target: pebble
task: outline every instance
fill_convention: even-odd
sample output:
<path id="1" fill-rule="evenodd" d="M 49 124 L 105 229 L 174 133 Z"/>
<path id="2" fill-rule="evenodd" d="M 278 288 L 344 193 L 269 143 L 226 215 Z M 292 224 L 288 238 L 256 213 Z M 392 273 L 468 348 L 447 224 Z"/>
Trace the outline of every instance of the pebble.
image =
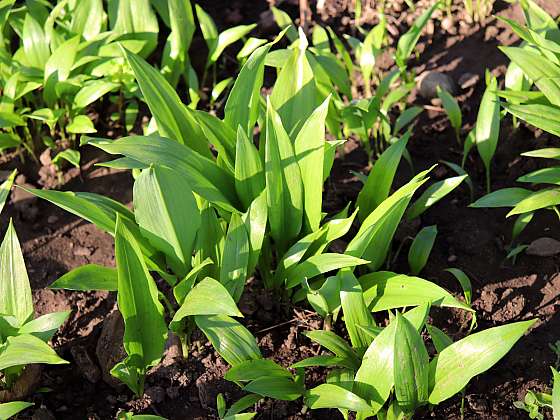
<path id="1" fill-rule="evenodd" d="M 78 245 L 74 247 L 73 254 L 76 256 L 82 256 L 86 257 L 87 256 L 91 256 L 92 252 L 89 248 Z"/>
<path id="2" fill-rule="evenodd" d="M 526 254 L 529 255 L 544 257 L 548 257 L 560 254 L 560 241 L 552 238 L 547 237 L 543 237 L 537 239 L 532 242 L 526 250 Z"/>
<path id="3" fill-rule="evenodd" d="M 451 95 L 455 95 L 457 91 L 455 81 L 447 74 L 435 71 L 429 71 L 429 72 L 422 74 L 419 79 L 419 91 L 420 95 L 426 99 L 432 99 L 437 97 L 437 89 L 438 85 L 441 89 L 448 91 Z"/>
<path id="4" fill-rule="evenodd" d="M 449 263 L 453 263 L 453 262 L 457 261 L 458 257 L 455 255 L 450 255 L 447 260 Z"/>

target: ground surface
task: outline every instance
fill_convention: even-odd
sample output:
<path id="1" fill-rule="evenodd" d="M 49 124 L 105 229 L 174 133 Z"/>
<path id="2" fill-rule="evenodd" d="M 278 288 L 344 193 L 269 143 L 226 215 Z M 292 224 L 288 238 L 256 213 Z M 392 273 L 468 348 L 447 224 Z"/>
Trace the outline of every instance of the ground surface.
<path id="1" fill-rule="evenodd" d="M 201 336 L 197 337 L 187 361 L 175 357 L 175 346 L 171 344 L 164 361 L 147 379 L 147 396 L 138 401 L 124 388 L 114 388 L 102 381 L 100 365 L 114 353 L 108 331 L 123 327 L 114 312 L 115 295 L 105 293 L 74 293 L 47 289 L 48 285 L 68 270 L 87 263 L 114 265 L 113 239 L 92 226 L 46 202 L 34 200 L 18 193 L 3 215 L 0 226 L 6 226 L 8 216 L 14 218 L 32 284 L 38 314 L 67 309 L 73 310 L 70 318 L 53 340 L 61 356 L 73 363 L 60 367 L 46 367 L 42 374 L 42 391 L 32 397 L 37 406 L 46 408 L 33 413 L 35 419 L 48 419 L 49 412 L 57 419 L 113 419 L 120 410 L 159 414 L 170 419 L 198 419 L 215 418 L 215 394 L 224 391 L 229 403 L 239 396 L 237 389 L 222 379 L 226 366 Z M 471 382 L 465 395 L 465 419 L 509 419 L 526 418 L 526 414 L 513 407 L 512 402 L 522 398 L 527 389 L 544 389 L 549 386 L 550 370 L 556 359 L 548 344 L 560 339 L 559 295 L 560 290 L 559 258 L 521 255 L 515 265 L 505 259 L 512 223 L 505 220 L 505 211 L 471 209 L 468 190 L 464 187 L 422 215 L 422 226 L 438 224 L 438 239 L 423 276 L 455 292 L 460 290 L 445 268 L 458 267 L 468 273 L 473 281 L 474 305 L 478 311 L 480 330 L 507 322 L 538 318 L 538 323 L 497 366 Z M 425 70 L 447 71 L 456 81 L 468 72 L 483 80 L 485 67 L 502 76 L 507 62 L 496 46 L 517 42 L 506 28 L 491 17 L 485 26 L 462 24 L 460 12 L 451 33 L 446 33 L 437 23 L 431 36 L 422 38 L 419 59 L 414 64 L 418 74 Z M 247 315 L 246 324 L 257 337 L 264 354 L 286 365 L 319 352 L 301 333 L 306 330 L 321 327 L 321 321 L 304 307 L 279 306 L 255 279 L 250 285 L 240 308 Z M 517 158 L 522 151 L 553 145 L 557 139 L 523 128 L 514 132 L 506 119 L 494 165 L 493 189 L 514 185 L 516 177 L 537 167 L 537 161 Z M 415 129 L 409 148 L 417 171 L 428 167 L 440 160 L 459 161 L 460 153 L 443 113 L 431 110 L 423 114 Z M 132 178 L 129 174 L 97 167 L 93 164 L 107 157 L 86 149 L 81 174 L 71 172 L 63 189 L 103 193 L 125 203 L 131 203 Z M 336 161 L 333 180 L 328 182 L 325 191 L 327 211 L 336 211 L 349 200 L 355 200 L 360 185 L 350 171 L 365 171 L 365 154 L 351 141 L 346 146 L 346 153 Z M 228 2 L 215 0 L 202 3 L 222 26 L 260 20 L 263 32 L 267 31 L 265 2 Z M 337 413 L 314 412 L 301 414 L 301 400 L 294 403 L 266 402 L 259 406 L 259 418 L 268 419 L 337 417 Z M 560 239 L 557 219 L 547 214 L 539 214 L 519 240 L 523 244 L 544 236 Z M 460 94 L 466 131 L 473 125 L 484 84 L 480 82 Z M 344 1 L 329 1 L 321 17 L 341 31 L 353 31 Z M 458 338 L 465 332 L 464 321 L 458 314 L 442 311 L 434 314 L 434 323 Z M 460 397 L 455 397 L 433 411 L 426 409 L 415 418 L 460 419 Z M 472 155 L 466 167 L 477 187 L 475 197 L 483 195 L 483 168 L 477 156 Z M 399 2 L 395 2 L 390 22 L 397 32 L 406 29 L 409 13 L 399 13 Z M 521 20 L 518 7 L 496 1 L 495 10 L 501 15 Z M 28 162 L 25 172 L 29 184 L 39 186 L 38 168 Z M 406 258 L 400 257 L 392 268 L 396 272 L 407 272 Z M 560 5 L 546 0 L 545 7 L 556 16 L 560 14 Z M 307 378 L 309 385 L 322 380 L 321 373 L 312 371 Z M 398 182 L 403 182 L 411 176 L 410 169 L 403 165 Z M 297 16 L 297 7 L 285 2 L 279 5 Z M 452 175 L 443 168 L 436 172 L 436 179 Z M 427 104 L 413 95 L 410 100 L 421 105 Z M 1 169 L 13 166 L 11 161 Z"/>

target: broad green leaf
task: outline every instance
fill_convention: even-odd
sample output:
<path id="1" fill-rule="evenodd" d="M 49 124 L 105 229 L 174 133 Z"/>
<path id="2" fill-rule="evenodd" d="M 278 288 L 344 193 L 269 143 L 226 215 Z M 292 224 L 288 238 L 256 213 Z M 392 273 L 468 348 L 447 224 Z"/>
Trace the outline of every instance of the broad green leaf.
<path id="1" fill-rule="evenodd" d="M 360 361 L 356 353 L 346 341 L 331 331 L 321 330 L 316 330 L 310 331 L 304 333 L 307 337 L 316 342 L 330 351 L 340 358 L 345 358 L 351 361 L 351 363 L 356 364 L 356 368 L 359 368 Z"/>
<path id="2" fill-rule="evenodd" d="M 209 63 L 215 63 L 223 52 L 225 48 L 243 38 L 257 26 L 256 24 L 251 24 L 249 25 L 240 25 L 226 29 L 218 35 L 216 45 L 214 49 L 209 56 Z"/>
<path id="3" fill-rule="evenodd" d="M 38 21 L 29 13 L 27 13 L 24 18 L 22 38 L 23 48 L 27 64 L 31 67 L 43 69 L 50 55 L 49 45 L 43 29 Z"/>
<path id="4" fill-rule="evenodd" d="M 33 317 L 34 312 L 30 285 L 19 241 L 11 219 L 1 245 L 0 246 L 0 314 L 11 315 L 17 319 L 20 325 L 22 325 Z"/>
<path id="5" fill-rule="evenodd" d="M 88 116 L 84 115 L 77 115 L 72 119 L 71 123 L 66 126 L 66 130 L 68 133 L 79 134 L 89 134 L 97 132 L 95 128 L 93 123 Z"/>
<path id="6" fill-rule="evenodd" d="M 1 403 L 0 406 L 0 418 L 5 419 L 9 419 L 24 410 L 34 405 L 34 403 L 25 402 L 21 401 L 11 401 L 13 402 Z"/>
<path id="7" fill-rule="evenodd" d="M 159 28 L 157 17 L 152 8 L 149 0 L 118 0 L 116 18 L 112 27 L 113 33 L 122 35 L 121 39 L 131 39 L 144 41 L 144 46 L 140 53 L 145 58 L 156 48 Z M 108 10 L 111 11 L 111 6 Z"/>
<path id="8" fill-rule="evenodd" d="M 242 390 L 278 400 L 291 401 L 298 399 L 303 394 L 304 389 L 291 378 L 279 376 L 264 376 L 250 382 Z"/>
<path id="9" fill-rule="evenodd" d="M 515 187 L 506 188 L 495 191 L 482 197 L 473 203 L 469 205 L 469 207 L 480 208 L 513 207 L 514 207 L 520 202 L 530 196 L 533 192 L 527 189 Z"/>
<path id="10" fill-rule="evenodd" d="M 474 376 L 484 372 L 490 368 L 500 360 L 535 322 L 535 320 L 517 322 L 502 326 L 492 328 L 473 334 L 452 344 L 440 352 L 438 356 L 430 362 L 430 390 L 429 403 L 437 404 L 451 397 L 462 390 Z"/>
<path id="11" fill-rule="evenodd" d="M 467 174 L 449 178 L 436 182 L 426 189 L 422 194 L 410 207 L 407 212 L 407 216 L 408 220 L 412 220 L 420 215 L 430 207 L 439 201 L 456 188 L 469 176 Z"/>
<path id="12" fill-rule="evenodd" d="M 429 357 L 421 336 L 415 327 L 404 316 L 397 312 L 394 351 L 394 369 L 395 395 L 400 407 L 407 412 L 414 412 L 415 409 L 426 402 L 428 398 L 429 361 Z"/>
<path id="13" fill-rule="evenodd" d="M 101 266 L 96 264 L 87 264 L 82 266 L 78 267 L 63 275 L 50 285 L 50 289 L 60 289 L 86 291 L 96 290 L 107 291 L 117 291 L 117 270 L 113 268 Z"/>
<path id="14" fill-rule="evenodd" d="M 358 196 L 357 203 L 360 219 L 363 220 L 384 200 L 388 197 L 393 180 L 403 153 L 406 148 L 407 143 L 410 136 L 405 134 L 401 139 L 394 143 L 386 150 L 382 154 L 375 163 L 368 176 L 367 180 Z"/>
<path id="15" fill-rule="evenodd" d="M 1 185 L 0 183 L 0 212 L 2 211 L 4 207 L 9 194 L 12 188 L 15 178 L 17 174 L 17 170 L 15 169 L 14 169 L 7 178 Z"/>
<path id="16" fill-rule="evenodd" d="M 70 212 L 94 224 L 103 231 L 114 235 L 117 214 L 134 221 L 134 216 L 132 212 L 122 204 L 107 197 L 93 193 L 81 192 L 68 192 L 49 190 L 28 189 L 19 187 L 32 194 L 38 197 L 49 201 L 65 210 Z"/>
<path id="17" fill-rule="evenodd" d="M 436 224 L 432 226 L 424 227 L 416 236 L 413 241 L 409 250 L 408 259 L 409 266 L 412 274 L 416 275 L 420 273 L 426 264 L 434 244 L 438 232 Z"/>
<path id="18" fill-rule="evenodd" d="M 212 315 L 208 316 L 202 315 L 195 316 L 196 323 L 212 344 L 214 348 L 227 363 L 234 366 L 248 360 L 261 359 L 262 357 L 255 338 L 245 327 L 231 317 L 224 315 Z"/>
<path id="19" fill-rule="evenodd" d="M 156 121 L 159 134 L 163 136 L 185 145 L 205 157 L 212 158 L 207 142 L 199 125 L 192 111 L 183 104 L 174 89 L 158 71 L 137 55 L 125 50 L 125 55 L 133 71 L 146 102 Z"/>
<path id="20" fill-rule="evenodd" d="M 211 63 L 210 58 L 216 49 L 218 45 L 218 31 L 214 22 L 212 18 L 202 7 L 195 3 L 195 8 L 198 21 L 201 30 L 209 52 L 207 62 L 207 66 Z"/>
<path id="21" fill-rule="evenodd" d="M 171 0 L 166 2 L 168 6 L 170 33 L 165 44 L 162 61 L 162 72 L 171 85 L 176 86 L 179 80 L 180 76 L 184 74 L 186 70 L 186 63 L 188 60 L 188 51 L 196 28 L 194 18 L 191 2 L 190 0 Z"/>
<path id="22" fill-rule="evenodd" d="M 285 130 L 279 115 L 274 109 L 269 99 L 267 103 L 266 126 L 265 162 L 265 172 L 269 222 L 272 236 L 282 249 L 298 235 L 302 227 L 303 207 L 303 187 L 300 169 L 297 163 L 293 146 Z"/>
<path id="23" fill-rule="evenodd" d="M 70 311 L 63 311 L 59 312 L 54 312 L 43 315 L 28 322 L 18 329 L 18 335 L 25 334 L 29 334 L 41 339 L 45 342 L 48 342 L 54 334 L 66 320 L 70 314 Z"/>
<path id="24" fill-rule="evenodd" d="M 516 204 L 515 206 L 505 217 L 509 217 L 517 214 L 521 214 L 534 211 L 540 209 L 558 205 L 560 204 L 560 191 L 555 189 L 545 189 L 533 193 Z"/>
<path id="25" fill-rule="evenodd" d="M 293 142 L 302 125 L 306 122 L 318 105 L 317 89 L 315 82 L 314 73 L 306 56 L 307 40 L 302 30 L 300 33 L 298 47 L 292 50 L 289 59 L 281 69 L 279 73 L 269 100 L 279 115 L 286 131 L 289 135 Z"/>
<path id="26" fill-rule="evenodd" d="M 242 317 L 242 315 L 228 291 L 220 282 L 208 277 L 198 283 L 186 296 L 180 307 L 175 314 L 170 324 L 170 330 L 179 331 L 177 327 L 180 322 L 187 316 L 202 315 L 225 315 Z"/>
<path id="27" fill-rule="evenodd" d="M 498 143 L 500 127 L 500 105 L 498 96 L 496 92 L 497 88 L 497 79 L 493 77 L 487 87 L 481 101 L 476 122 L 475 141 L 476 146 L 486 168 L 487 174 L 487 182 L 489 182 L 489 175 L 491 163 L 493 157 Z"/>
<path id="28" fill-rule="evenodd" d="M 266 39 L 257 38 L 253 37 L 249 37 L 242 48 L 238 53 L 236 57 L 238 61 L 243 61 L 243 59 L 249 56 L 258 48 L 263 45 L 267 43 Z"/>
<path id="29" fill-rule="evenodd" d="M 367 264 L 368 261 L 345 254 L 329 253 L 314 255 L 299 264 L 288 269 L 285 274 L 287 288 L 292 288 L 296 286 L 306 279 L 308 280 L 321 274 L 347 267 L 354 267 L 358 265 Z"/>
<path id="30" fill-rule="evenodd" d="M 121 154 L 148 165 L 153 164 L 168 168 L 179 173 L 191 187 L 192 190 L 212 203 L 228 211 L 234 211 L 238 205 L 234 187 L 234 177 L 211 160 L 199 154 L 195 151 L 181 144 L 163 137 L 151 136 L 147 137 L 141 136 L 124 137 L 116 141 L 110 141 L 102 139 L 90 140 L 89 143 L 111 154 Z"/>
<path id="31" fill-rule="evenodd" d="M 134 236 L 128 227 L 129 222 L 117 215 L 115 233 L 115 254 L 118 276 L 117 298 L 119 310 L 124 320 L 125 329 L 123 340 L 123 346 L 128 356 L 111 369 L 111 374 L 121 380 L 133 391 L 138 395 L 142 395 L 144 388 L 144 377 L 148 369 L 158 363 L 163 354 L 167 333 L 167 328 L 164 317 L 164 309 L 158 299 L 158 290 L 155 282 L 149 273 L 139 246 Z"/>
<path id="32" fill-rule="evenodd" d="M 418 277 L 407 276 L 386 271 L 380 271 L 374 273 L 366 274 L 359 279 L 364 291 L 364 298 L 372 312 L 377 312 L 397 308 L 421 305 L 427 303 L 436 306 L 459 308 L 468 311 L 473 311 L 468 305 L 455 299 L 451 294 L 441 287 L 427 280 L 422 279 Z"/>
<path id="33" fill-rule="evenodd" d="M 448 336 L 440 329 L 430 324 L 426 324 L 426 327 L 438 354 L 447 347 L 453 343 L 452 339 Z"/>
<path id="34" fill-rule="evenodd" d="M 334 367 L 336 366 L 345 367 L 349 369 L 355 369 L 354 365 L 348 360 L 348 359 L 330 355 L 319 355 L 306 358 L 290 366 L 290 367 L 294 369 L 310 367 Z"/>
<path id="35" fill-rule="evenodd" d="M 375 326 L 375 322 L 368 309 L 364 301 L 362 289 L 358 281 L 354 275 L 350 270 L 341 270 L 338 274 L 340 285 L 340 295 L 341 305 L 343 312 L 345 325 L 347 330 L 353 347 L 361 350 L 367 348 L 371 341 L 370 336 L 357 326 Z"/>
<path id="36" fill-rule="evenodd" d="M 197 238 L 195 265 L 203 263 L 203 260 L 209 259 L 216 264 L 209 266 L 202 271 L 201 277 L 209 276 L 219 280 L 219 263 L 222 259 L 223 252 L 227 227 L 218 217 L 214 208 L 208 204 L 203 207 L 201 214 L 202 218 L 201 225 Z"/>
<path id="37" fill-rule="evenodd" d="M 264 74 L 264 61 L 270 49 L 271 45 L 267 44 L 255 50 L 241 69 L 232 88 L 225 105 L 224 114 L 224 120 L 232 129 L 237 130 L 240 125 L 246 136 L 252 136 L 254 127 L 258 117 L 258 108 L 261 98 L 260 91 L 262 86 Z"/>
<path id="38" fill-rule="evenodd" d="M 268 211 L 265 191 L 263 191 L 251 204 L 248 210 L 243 216 L 243 218 L 248 235 L 250 252 L 249 255 L 249 261 L 247 267 L 247 274 L 248 276 L 252 275 L 258 262 L 263 244 L 265 236 L 268 217 Z"/>
<path id="39" fill-rule="evenodd" d="M 366 401 L 350 391 L 343 388 L 343 387 L 333 384 L 324 383 L 307 391 L 305 398 L 305 402 L 308 407 L 312 409 L 333 408 L 344 409 L 362 413 L 366 415 L 371 414 L 371 409 Z"/>
<path id="40" fill-rule="evenodd" d="M 541 149 L 538 149 L 533 151 L 525 152 L 520 155 L 524 156 L 541 158 L 556 159 L 560 159 L 560 148 L 545 148 Z"/>
<path id="41" fill-rule="evenodd" d="M 105 27 L 106 19 L 102 0 L 82 0 L 77 2 L 72 12 L 72 17 L 70 25 L 70 32 L 81 35 L 86 40 L 93 40 Z"/>
<path id="42" fill-rule="evenodd" d="M 229 369 L 224 376 L 225 379 L 233 382 L 242 381 L 251 381 L 263 376 L 274 377 L 278 376 L 292 378 L 291 374 L 287 369 L 268 359 L 258 359 L 254 360 L 249 360 L 236 365 Z"/>
<path id="43" fill-rule="evenodd" d="M 15 366 L 25 366 L 29 364 L 67 364 L 70 363 L 60 358 L 54 350 L 49 345 L 39 338 L 29 334 L 23 334 L 15 336 L 8 337 L 6 341 L 0 348 L 0 371 Z"/>
<path id="44" fill-rule="evenodd" d="M 439 1 L 435 3 L 420 16 L 416 20 L 413 25 L 405 34 L 400 36 L 397 46 L 395 57 L 398 66 L 402 69 L 406 67 L 406 63 L 413 51 L 419 39 L 423 29 L 430 19 L 435 10 L 441 6 Z"/>
<path id="45" fill-rule="evenodd" d="M 271 9 L 275 21 L 281 30 L 288 28 L 286 34 L 289 40 L 292 42 L 296 41 L 298 38 L 298 32 L 289 15 L 284 11 L 273 6 Z"/>
<path id="46" fill-rule="evenodd" d="M 295 140 L 294 144 L 295 154 L 301 173 L 301 178 L 303 183 L 304 201 L 304 222 L 310 232 L 318 229 L 322 217 L 321 213 L 323 185 L 323 168 L 325 144 L 324 131 L 325 133 L 325 120 L 327 116 L 328 108 L 330 101 L 330 95 L 310 116 L 304 123 Z"/>
<path id="47" fill-rule="evenodd" d="M 230 406 L 230 407 L 226 412 L 224 420 L 228 419 L 229 420 L 246 420 L 244 419 L 240 419 L 237 417 L 231 417 L 234 416 L 239 415 L 239 413 L 253 406 L 263 398 L 259 395 L 255 394 L 247 394 L 241 398 L 236 402 Z M 252 415 L 254 413 L 249 413 Z"/>
<path id="48" fill-rule="evenodd" d="M 195 110 L 194 115 L 198 122 L 203 133 L 207 140 L 216 150 L 218 154 L 217 159 L 220 165 L 233 174 L 234 172 L 234 168 L 236 144 L 236 132 L 228 126 L 225 122 L 208 112 Z"/>
<path id="49" fill-rule="evenodd" d="M 506 110 L 513 115 L 525 121 L 529 124 L 546 131 L 557 136 L 560 136 L 560 111 L 558 107 L 538 104 L 527 104 L 517 105 L 510 103 L 502 105 Z M 530 152 L 522 154 L 526 156 L 532 156 L 527 154 L 532 152 Z"/>
<path id="50" fill-rule="evenodd" d="M 393 135 L 397 135 L 406 127 L 412 122 L 416 120 L 416 118 L 425 110 L 421 107 L 417 106 L 413 106 L 408 108 L 401 113 L 395 122 L 393 130 Z"/>
<path id="51" fill-rule="evenodd" d="M 133 197 L 135 218 L 143 234 L 155 248 L 161 251 L 166 255 L 169 264 L 178 276 L 182 277 L 190 270 L 191 262 L 196 236 L 201 223 L 200 211 L 197 206 L 196 200 L 191 191 L 191 187 L 184 177 L 178 176 L 176 172 L 160 166 L 151 166 L 150 168 L 143 170 L 134 183 Z"/>
<path id="52" fill-rule="evenodd" d="M 6 133 L 0 133 L 0 151 L 4 151 L 3 150 L 17 147 L 22 143 L 22 139 L 18 136 L 14 134 Z M 0 118 L 1 120 L 1 115 Z"/>
<path id="53" fill-rule="evenodd" d="M 235 162 L 235 185 L 236 191 L 244 207 L 248 208 L 251 203 L 258 197 L 265 187 L 265 175 L 261 158 L 257 149 L 247 136 L 240 125 L 237 130 L 237 136 Z"/>
<path id="54" fill-rule="evenodd" d="M 220 269 L 220 282 L 227 290 L 235 302 L 238 302 L 242 295 L 248 274 L 247 270 L 249 262 L 250 246 L 248 234 L 245 224 L 242 218 L 239 214 L 235 213 L 231 215 L 230 222 L 226 236 L 223 254 Z"/>
<path id="55" fill-rule="evenodd" d="M 194 285 L 202 270 L 209 265 L 213 265 L 213 261 L 209 258 L 206 259 L 195 265 L 187 275 L 186 277 L 181 280 L 178 284 L 174 286 L 173 291 L 174 296 L 176 300 L 179 304 L 183 303 L 185 298 L 194 286 Z"/>
<path id="56" fill-rule="evenodd" d="M 52 163 L 59 168 L 61 168 L 64 161 L 65 161 L 71 164 L 75 167 L 79 169 L 80 167 L 80 160 L 81 156 L 79 151 L 70 148 L 64 150 L 60 152 L 52 159 Z"/>
<path id="57" fill-rule="evenodd" d="M 394 319 L 390 324 L 379 333 L 371 343 L 367 349 L 363 357 L 361 366 L 356 373 L 352 391 L 359 396 L 366 400 L 372 408 L 374 415 L 380 410 L 389 396 L 394 384 L 394 351 L 396 328 L 396 323 Z M 403 314 L 414 326 L 418 331 L 422 328 L 429 311 L 429 305 L 424 305 L 413 309 Z"/>
<path id="58" fill-rule="evenodd" d="M 73 107 L 78 108 L 84 108 L 97 100 L 106 94 L 118 87 L 118 84 L 108 81 L 100 80 L 96 80 L 88 84 L 80 89 L 74 98 Z"/>

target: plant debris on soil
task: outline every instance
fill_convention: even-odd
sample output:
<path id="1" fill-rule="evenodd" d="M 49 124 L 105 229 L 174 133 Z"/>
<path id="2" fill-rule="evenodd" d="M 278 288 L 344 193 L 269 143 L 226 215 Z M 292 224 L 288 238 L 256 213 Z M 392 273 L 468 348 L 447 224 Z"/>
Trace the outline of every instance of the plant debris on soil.
<path id="1" fill-rule="evenodd" d="M 17 189 L 2 217 L 3 227 L 12 217 L 21 241 L 32 287 L 37 315 L 68 309 L 72 314 L 52 340 L 57 352 L 72 364 L 60 366 L 44 366 L 41 372 L 41 387 L 32 399 L 36 406 L 32 419 L 113 419 L 121 410 L 157 414 L 170 419 L 217 419 L 216 396 L 221 391 L 229 402 L 240 396 L 238 388 L 222 378 L 227 367 L 200 332 L 194 338 L 187 360 L 180 357 L 180 345 L 170 337 L 163 362 L 148 374 L 145 395 L 139 400 L 107 373 L 113 363 L 124 355 L 121 342 L 123 323 L 116 308 L 115 293 L 50 290 L 49 285 L 67 271 L 87 263 L 114 266 L 114 243 L 110 235 L 48 203 Z M 423 225 L 437 224 L 440 232 L 423 277 L 459 294 L 459 285 L 444 269 L 451 266 L 464 270 L 473 281 L 473 302 L 481 329 L 509 322 L 538 318 L 536 326 L 493 369 L 471 381 L 464 393 L 464 419 L 525 419 L 527 414 L 513 407 L 513 402 L 522 399 L 528 389 L 543 390 L 550 386 L 550 367 L 557 360 L 549 345 L 559 339 L 560 251 L 543 255 L 535 244 L 535 252 L 519 255 L 515 264 L 505 258 L 511 234 L 511 222 L 506 220 L 504 209 L 469 209 L 470 196 L 457 192 L 431 208 L 422 217 Z M 459 102 L 463 111 L 464 132 L 472 128 L 484 87 L 484 72 L 487 67 L 496 75 L 504 75 L 508 59 L 496 47 L 519 42 L 506 25 L 491 16 L 484 25 L 466 23 L 457 1 L 453 24 L 444 29 L 437 22 L 420 41 L 418 59 L 412 63 L 418 75 L 430 70 L 447 74 L 457 86 Z M 320 348 L 301 333 L 307 330 L 321 328 L 322 320 L 304 306 L 288 306 L 278 302 L 266 291 L 258 279 L 252 279 L 239 306 L 245 317 L 245 324 L 255 334 L 264 355 L 286 366 L 307 357 L 320 354 Z M 462 151 L 456 146 L 453 131 L 439 105 L 414 93 L 409 100 L 428 109 L 417 122 L 408 147 L 417 172 L 441 160 L 456 161 Z M 553 145 L 551 136 L 522 127 L 516 131 L 504 125 L 495 161 L 492 190 L 514 185 L 517 177 L 541 164 L 533 159 L 518 159 L 519 152 Z M 81 171 L 69 172 L 62 190 L 99 192 L 130 206 L 133 180 L 128 172 L 94 166 L 108 157 L 85 146 Z M 336 212 L 350 200 L 354 202 L 361 186 L 351 171 L 367 172 L 367 157 L 354 141 L 349 141 L 336 160 L 332 176 L 325 187 L 326 212 Z M 267 2 L 213 1 L 200 2 L 222 26 L 259 21 L 259 29 L 266 35 L 270 22 Z M 322 419 L 338 413 L 325 410 L 303 412 L 301 402 L 265 401 L 258 406 L 258 419 Z M 355 31 L 345 0 L 332 1 L 315 18 L 333 26 L 339 33 Z M 525 244 L 544 238 L 560 240 L 553 215 L 538 214 L 520 239 Z M 426 408 L 414 418 L 461 419 L 461 394 L 434 408 Z M 458 312 L 434 312 L 433 322 L 455 338 L 466 334 L 465 321 Z M 390 32 L 398 36 L 415 17 L 398 0 L 388 9 Z M 484 169 L 479 159 L 468 159 L 467 169 L 477 187 L 476 197 L 483 195 Z M 493 13 L 521 21 L 520 7 L 496 0 Z M 40 186 L 37 166 L 28 161 L 17 184 Z M 395 249 L 421 226 L 412 224 L 398 232 Z M 540 1 L 551 15 L 560 16 L 560 2 Z M 320 370 L 311 370 L 305 379 L 312 385 L 324 379 Z M 373 23 L 376 15 L 365 7 L 361 24 Z M 297 17 L 297 3 L 286 1 L 280 6 Z M 403 162 L 400 183 L 413 173 Z M 441 180 L 450 173 L 441 165 L 434 177 Z M 395 271 L 407 265 L 403 257 L 395 262 Z M 202 41 L 194 39 L 193 50 Z M 9 161 L 2 169 L 14 166 Z"/>

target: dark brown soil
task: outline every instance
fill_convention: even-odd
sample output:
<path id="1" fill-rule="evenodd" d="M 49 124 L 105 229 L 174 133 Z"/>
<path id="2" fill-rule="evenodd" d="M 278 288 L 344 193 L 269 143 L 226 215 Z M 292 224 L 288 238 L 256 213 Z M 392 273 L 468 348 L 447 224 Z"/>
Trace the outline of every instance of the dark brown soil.
<path id="1" fill-rule="evenodd" d="M 44 367 L 40 390 L 31 398 L 38 408 L 43 406 L 58 419 L 114 419 L 120 410 L 158 414 L 170 419 L 215 419 L 215 396 L 223 391 L 229 405 L 241 395 L 236 387 L 222 378 L 227 367 L 200 334 L 196 336 L 188 359 L 175 358 L 172 344 L 162 364 L 148 376 L 145 396 L 138 400 L 125 388 L 112 388 L 101 379 L 98 345 L 104 322 L 112 328 L 119 328 L 119 316 L 114 314 L 115 296 L 111 293 L 78 293 L 49 290 L 48 285 L 69 270 L 87 263 L 114 266 L 113 239 L 92 226 L 46 202 L 19 196 L 7 206 L 0 220 L 0 226 L 6 226 L 9 217 L 13 217 L 25 255 L 38 315 L 57 310 L 71 309 L 73 313 L 52 341 L 59 353 L 72 364 L 60 367 Z M 557 360 L 549 345 L 559 339 L 560 321 L 558 314 L 560 288 L 559 257 L 542 258 L 520 255 L 515 264 L 505 259 L 513 222 L 505 219 L 506 211 L 471 209 L 468 190 L 463 187 L 422 215 L 422 226 L 437 224 L 439 232 L 434 249 L 422 276 L 458 293 L 459 287 L 444 268 L 459 267 L 471 276 L 479 329 L 519 320 L 538 318 L 537 324 L 497 366 L 469 383 L 465 396 L 465 419 L 523 419 L 527 415 L 513 407 L 513 402 L 522 398 L 528 389 L 543 390 L 550 385 L 550 367 Z M 457 81 L 465 72 L 477 75 L 483 80 L 485 67 L 502 76 L 508 63 L 496 46 L 517 41 L 503 25 L 491 17 L 485 26 L 462 24 L 458 15 L 455 34 L 446 33 L 436 24 L 433 35 L 422 39 L 420 49 L 422 53 L 414 64 L 416 71 L 435 70 L 447 72 Z M 240 306 L 246 316 L 245 323 L 258 339 L 263 354 L 286 366 L 320 351 L 300 333 L 321 327 L 321 320 L 305 307 L 280 306 L 257 280 L 252 280 Z M 409 147 L 417 172 L 440 160 L 460 161 L 461 152 L 444 115 L 432 106 L 418 122 Z M 520 152 L 554 143 L 555 139 L 523 128 L 513 133 L 510 121 L 505 120 L 493 170 L 493 189 L 514 185 L 518 176 L 536 167 L 537 161 L 517 158 Z M 128 204 L 131 200 L 132 177 L 127 173 L 93 166 L 107 157 L 85 148 L 82 173 L 72 173 L 63 188 L 67 190 L 98 192 Z M 347 144 L 345 156 L 336 160 L 333 179 L 326 184 L 325 200 L 328 211 L 335 211 L 356 197 L 361 185 L 349 170 L 365 171 L 367 160 L 362 150 L 353 142 Z M 261 29 L 266 33 L 266 3 L 260 0 L 253 8 L 246 2 L 208 1 L 205 8 L 223 25 L 261 20 Z M 327 416 L 337 417 L 337 412 L 302 412 L 302 401 L 289 403 L 266 401 L 257 407 L 260 419 L 321 419 Z M 537 215 L 517 242 L 526 243 L 544 236 L 560 239 L 557 219 L 549 213 Z M 474 122 L 484 83 L 480 82 L 460 95 L 466 132 Z M 415 418 L 460 419 L 461 397 L 457 396 L 433 409 L 426 408 Z M 353 31 L 345 1 L 327 1 L 328 8 L 322 16 L 341 30 Z M 433 315 L 434 323 L 455 337 L 465 334 L 464 321 L 458 313 L 439 311 Z M 483 195 L 483 167 L 474 153 L 466 167 L 476 187 L 476 197 Z M 394 2 L 391 22 L 399 31 L 406 27 L 407 12 L 400 2 Z M 497 0 L 495 7 L 499 14 L 520 20 L 519 8 Z M 406 245 L 391 270 L 407 273 Z M 324 379 L 324 371 L 309 371 L 306 381 L 310 386 Z M 560 3 L 541 1 L 554 16 L 560 15 Z M 404 163 L 399 172 L 399 182 L 405 182 L 412 173 Z M 27 182 L 37 183 L 36 168 L 26 169 Z M 279 5 L 294 14 L 298 9 L 288 1 Z M 436 179 L 452 174 L 441 167 L 435 174 Z M 413 94 L 410 100 L 421 105 L 425 104 Z M 369 15 L 366 8 L 363 15 L 366 23 Z M 35 412 L 34 419 L 46 418 Z M 341 330 L 340 321 L 333 328 Z"/>

